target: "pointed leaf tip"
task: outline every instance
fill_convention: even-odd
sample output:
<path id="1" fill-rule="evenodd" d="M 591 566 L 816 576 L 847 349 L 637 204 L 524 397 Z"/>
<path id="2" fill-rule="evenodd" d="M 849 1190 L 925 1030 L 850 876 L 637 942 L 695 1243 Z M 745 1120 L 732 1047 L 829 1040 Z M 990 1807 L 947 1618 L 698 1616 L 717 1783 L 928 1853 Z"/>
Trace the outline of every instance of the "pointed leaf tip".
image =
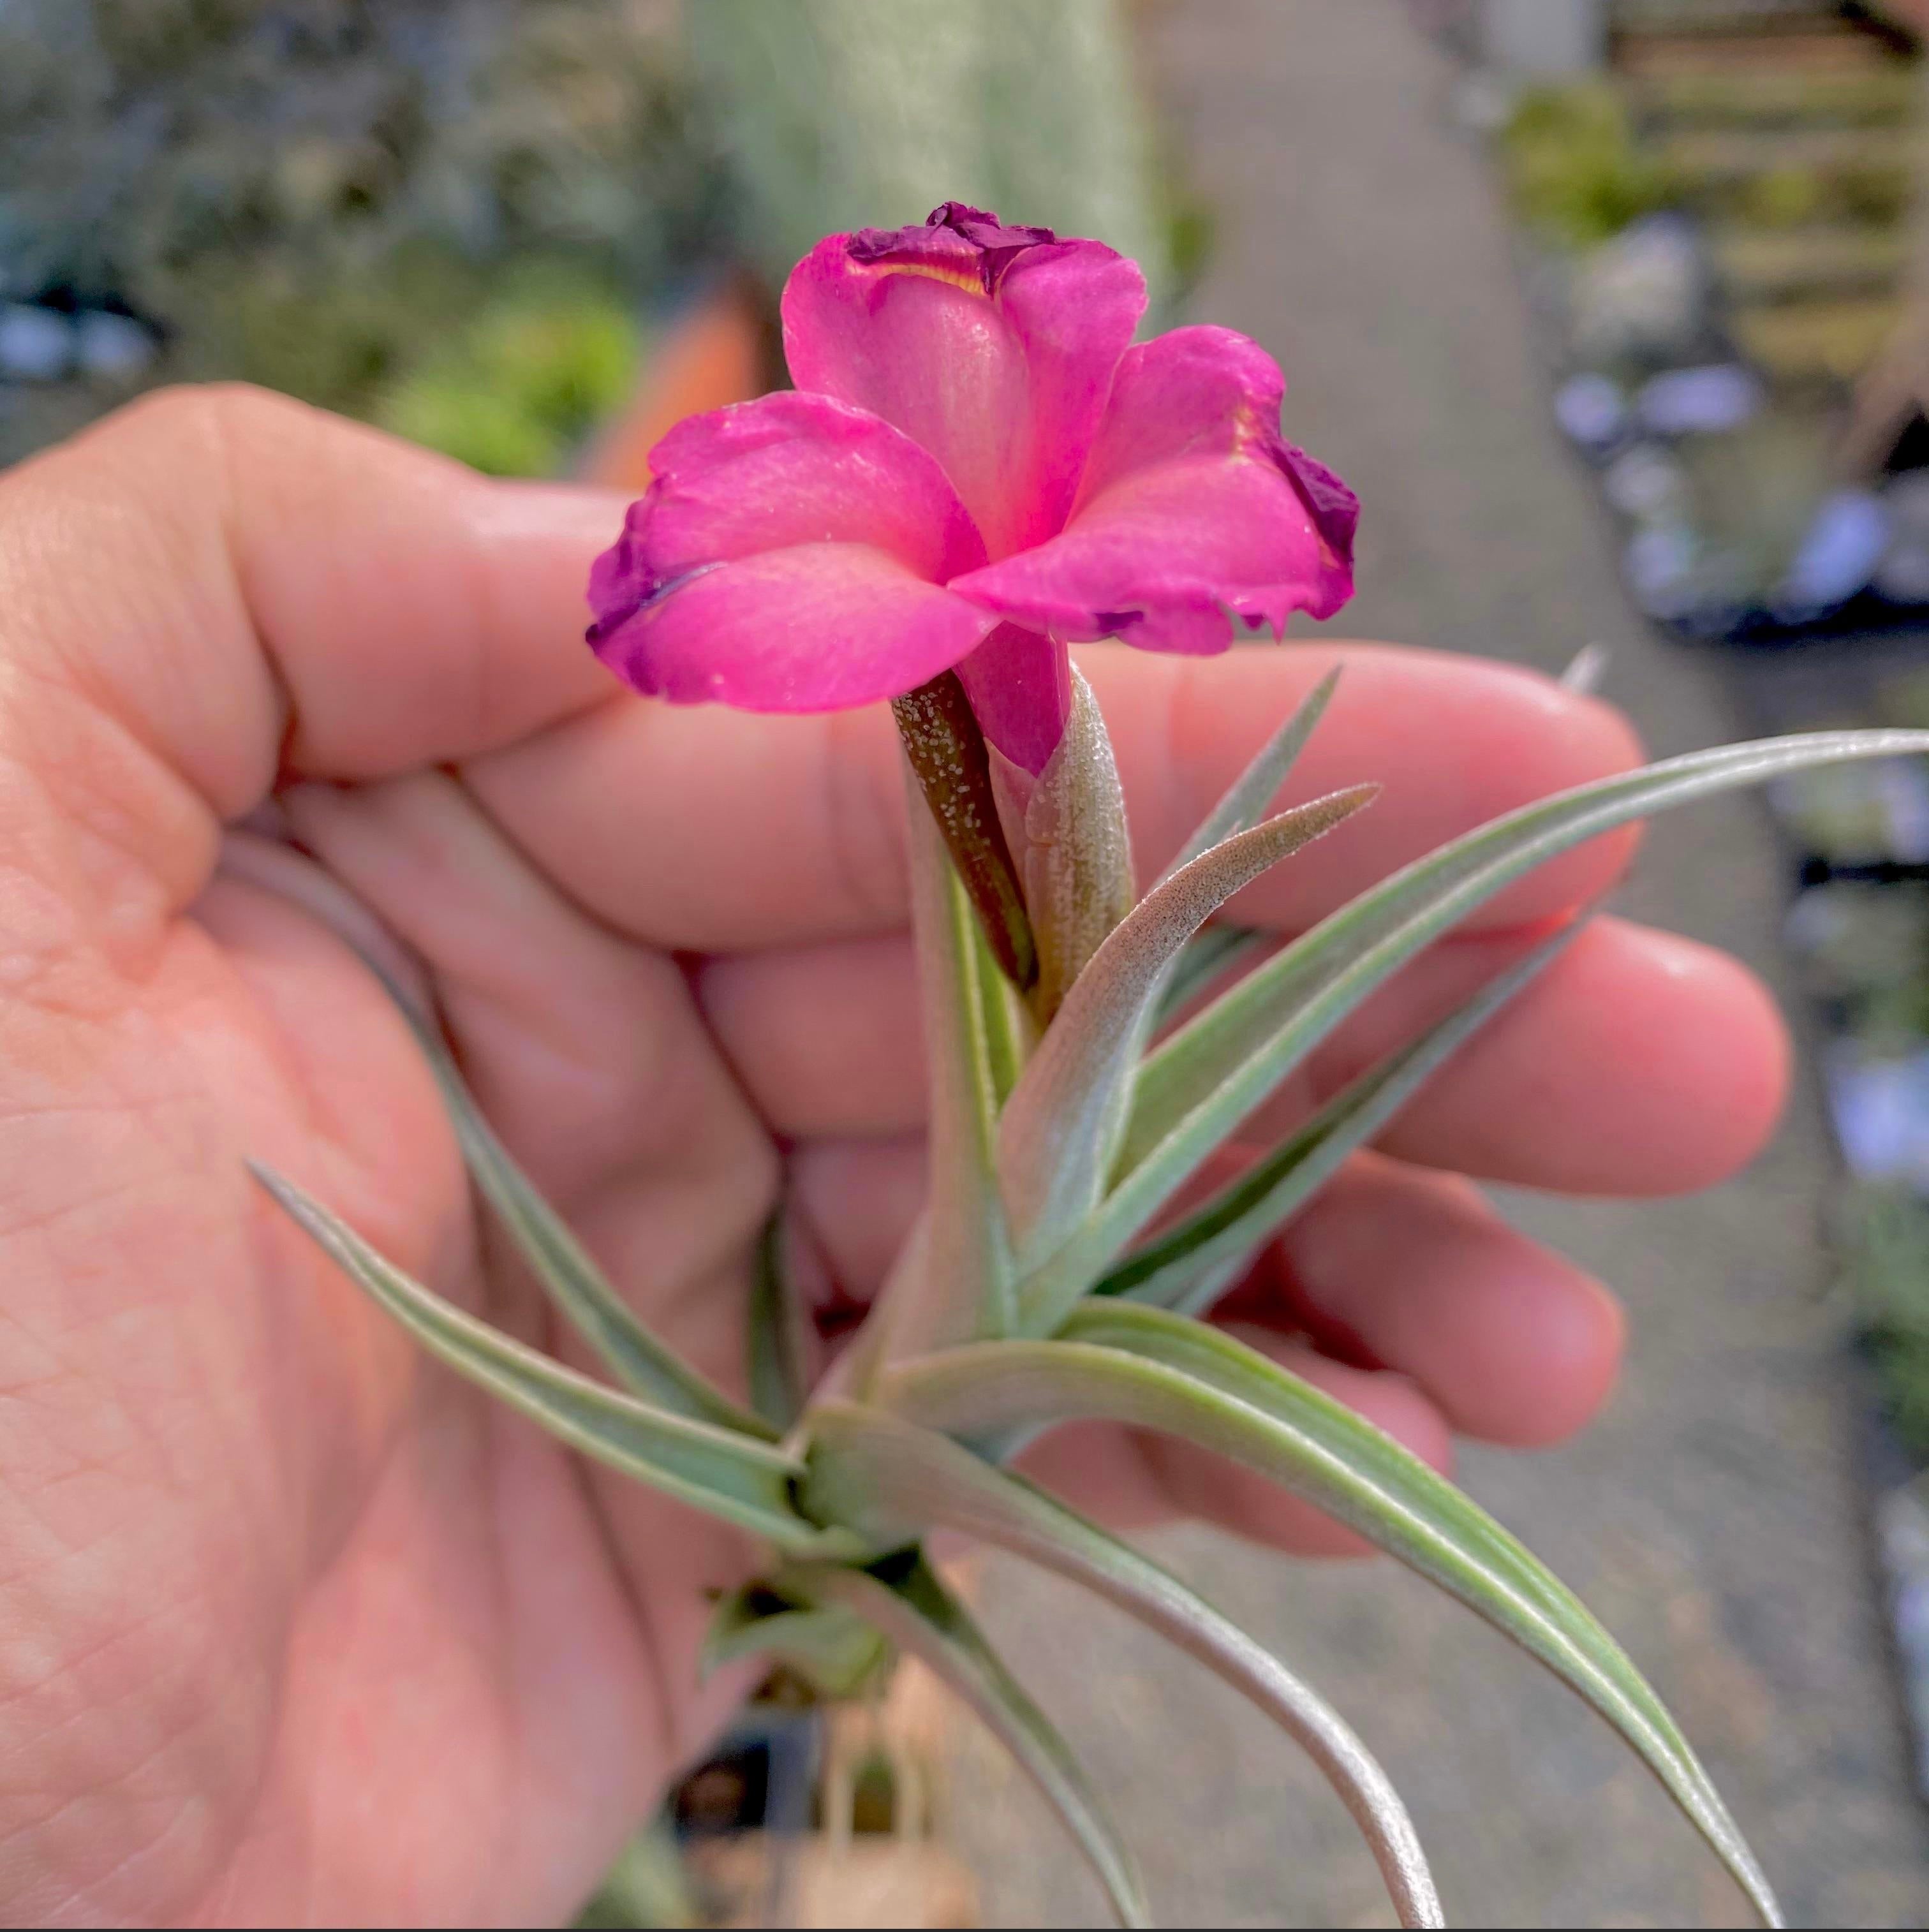
<path id="1" fill-rule="evenodd" d="M 1253 758 L 1161 876 L 1166 878 L 1226 838 L 1258 823 L 1286 779 L 1323 716 L 1340 682 L 1343 667 L 1337 664 L 1328 671 Z"/>
<path id="2" fill-rule="evenodd" d="M 1298 1131 L 1178 1222 L 1127 1256 L 1094 1288 L 1097 1296 L 1120 1295 L 1185 1314 L 1202 1314 L 1244 1269 L 1262 1244 L 1272 1238 L 1354 1151 L 1375 1137 L 1445 1063 L 1572 942 L 1587 922 L 1583 918 L 1562 928 L 1420 1037 L 1344 1088 Z"/>
<path id="3" fill-rule="evenodd" d="M 260 1162 L 249 1162 L 250 1172 L 275 1202 L 353 1281 L 444 1364 L 583 1454 L 794 1552 L 838 1556 L 860 1546 L 848 1533 L 821 1528 L 797 1513 L 790 1486 L 803 1466 L 770 1442 L 651 1405 L 568 1369 L 449 1304 L 388 1262 L 344 1221 L 283 1176 Z"/>
<path id="4" fill-rule="evenodd" d="M 1378 795 L 1378 785 L 1359 784 L 1290 809 L 1228 838 L 1166 877 L 1110 932 L 1076 981 L 1004 1109 L 999 1129 L 998 1171 L 1022 1267 L 1034 1264 L 1059 1247 L 1096 1203 L 1130 1098 L 1134 1064 L 1152 1023 L 1166 979 L 1186 944 L 1219 908 L 1275 865 L 1342 824 Z"/>
<path id="5" fill-rule="evenodd" d="M 1027 1327 L 1047 1334 L 1269 1094 L 1395 971 L 1514 880 L 1586 840 L 1663 809 L 1797 770 L 1853 759 L 1929 753 L 1929 731 L 1894 730 L 1804 734 L 1695 752 L 1585 785 L 1517 809 L 1442 846 L 1363 893 L 1264 962 L 1158 1046 L 1139 1068 L 1110 1191 L 1096 1214 L 1018 1286 L 1021 1304 L 1042 1312 Z"/>

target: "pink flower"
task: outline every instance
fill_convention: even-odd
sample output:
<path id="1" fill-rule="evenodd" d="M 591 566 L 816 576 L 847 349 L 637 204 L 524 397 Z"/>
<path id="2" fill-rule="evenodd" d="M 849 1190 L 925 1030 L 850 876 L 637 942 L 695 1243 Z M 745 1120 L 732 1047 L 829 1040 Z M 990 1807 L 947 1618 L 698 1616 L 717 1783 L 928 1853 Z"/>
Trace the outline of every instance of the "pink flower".
<path id="1" fill-rule="evenodd" d="M 856 706 L 901 694 L 956 667 L 991 742 L 1035 772 L 1058 743 L 1069 704 L 1068 642 L 1113 636 L 1151 650 L 1215 653 L 1232 641 L 1234 617 L 1278 631 L 1296 609 L 1326 617 L 1348 598 L 1357 500 L 1340 480 L 1278 434 L 1282 376 L 1257 344 L 1225 328 L 1189 326 L 1130 346 L 1145 297 L 1138 267 L 1096 242 L 1069 240 L 952 202 L 919 226 L 828 236 L 793 272 L 782 301 L 785 350 L 796 388 L 682 422 L 652 453 L 652 484 L 591 575 L 592 644 L 604 661 L 637 689 L 680 702 L 714 700 L 751 710 L 806 712 Z"/>

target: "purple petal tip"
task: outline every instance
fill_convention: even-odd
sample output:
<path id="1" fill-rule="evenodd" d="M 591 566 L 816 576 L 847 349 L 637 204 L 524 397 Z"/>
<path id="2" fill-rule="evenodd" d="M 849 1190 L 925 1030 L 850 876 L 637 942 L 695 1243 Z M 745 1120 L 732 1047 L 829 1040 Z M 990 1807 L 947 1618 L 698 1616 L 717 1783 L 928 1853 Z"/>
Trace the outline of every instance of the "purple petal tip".
<path id="1" fill-rule="evenodd" d="M 894 230 L 866 229 L 851 236 L 847 245 L 849 260 L 860 264 L 886 263 L 975 270 L 986 296 L 994 295 L 1010 268 L 1033 248 L 1058 244 L 1058 237 L 1049 227 L 1004 224 L 995 213 L 956 202 L 946 202 L 932 212 L 924 223 Z"/>

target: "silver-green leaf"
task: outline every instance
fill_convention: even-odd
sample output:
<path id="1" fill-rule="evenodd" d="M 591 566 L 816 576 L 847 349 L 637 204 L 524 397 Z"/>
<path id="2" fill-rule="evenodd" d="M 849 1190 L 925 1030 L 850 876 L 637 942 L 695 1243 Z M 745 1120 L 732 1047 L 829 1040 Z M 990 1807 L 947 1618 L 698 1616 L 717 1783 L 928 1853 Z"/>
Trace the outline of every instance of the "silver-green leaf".
<path id="1" fill-rule="evenodd" d="M 437 1081 L 469 1172 L 547 1294 L 616 1378 L 638 1396 L 722 1427 L 770 1437 L 776 1433 L 764 1420 L 734 1401 L 656 1337 L 618 1294 L 567 1226 L 513 1160 L 481 1112 L 437 1029 L 376 960 L 363 954 L 407 1020 Z"/>
<path id="2" fill-rule="evenodd" d="M 1032 1011 L 1042 1026 L 1050 1021 L 1066 993 L 1109 932 L 1130 910 L 1134 896 L 1132 856 L 1122 790 L 1104 722 L 1086 680 L 1075 666 L 1071 671 L 1070 710 L 1058 743 L 1035 780 L 993 750 L 992 779 L 1023 828 L 1017 858 L 1038 947 L 1039 980 L 1029 994 Z"/>
<path id="3" fill-rule="evenodd" d="M 1408 1815 L 1384 1772 L 1336 1712 L 1270 1653 L 1170 1572 L 1022 1480 L 996 1468 L 946 1438 L 874 1409 L 842 1403 L 826 1405 L 814 1416 L 808 1495 L 830 1514 L 883 1537 L 942 1527 L 1006 1549 L 1094 1590 L 1197 1659 L 1273 1718 L 1306 1750 L 1354 1816 L 1370 1844 L 1404 1926 L 1437 1926 L 1444 1922 L 1424 1853 Z"/>
<path id="4" fill-rule="evenodd" d="M 1261 1245 L 1271 1238 L 1353 1152 L 1377 1134 L 1445 1062 L 1572 941 L 1584 923 L 1576 921 L 1537 948 L 1411 1044 L 1348 1084 L 1298 1132 L 1174 1226 L 1128 1258 L 1096 1286 L 1094 1294 L 1116 1294 L 1186 1314 L 1200 1313 Z"/>
<path id="5" fill-rule="evenodd" d="M 1054 1256 L 1018 1285 L 1024 1332 L 1048 1334 L 1243 1120 L 1372 993 L 1428 945 L 1518 877 L 1587 839 L 1659 811 L 1793 770 L 1854 759 L 1929 753 L 1929 731 L 1832 732 L 1761 741 L 1690 754 L 1582 787 L 1523 808 L 1443 847 L 1363 894 L 1244 977 L 1160 1046 L 1142 1066 L 1112 1190 L 1097 1211 Z"/>
<path id="6" fill-rule="evenodd" d="M 1222 1333 L 1195 1321 L 1112 1299 L 1085 1302 L 1066 1322 L 1061 1340 L 986 1344 L 904 1364 L 874 1391 L 879 1403 L 922 1424 L 971 1442 L 1058 1421 L 1096 1417 L 1169 1434 L 1225 1455 L 1280 1482 L 1445 1588 L 1534 1654 L 1582 1695 L 1630 1742 L 1732 1872 L 1769 1924 L 1779 1923 L 1772 1891 L 1702 1767 L 1651 1688 L 1583 1605 L 1490 1516 L 1403 1448 L 1357 1414 Z"/>
<path id="7" fill-rule="evenodd" d="M 799 1554 L 841 1555 L 856 1546 L 848 1533 L 821 1528 L 802 1516 L 792 1502 L 791 1486 L 802 1466 L 764 1438 L 736 1432 L 652 1405 L 579 1375 L 456 1308 L 392 1264 L 338 1216 L 280 1174 L 256 1164 L 254 1174 L 278 1204 L 352 1279 L 440 1360 L 570 1447 L 624 1474 Z"/>
<path id="8" fill-rule="evenodd" d="M 1377 794 L 1378 787 L 1364 784 L 1300 806 L 1230 837 L 1176 871 L 1148 894 L 1104 940 L 1072 986 L 1004 1111 L 998 1137 L 998 1169 L 1021 1265 L 1049 1256 L 1096 1204 L 1130 1096 L 1133 1065 L 1148 1035 L 1166 974 L 1189 939 L 1220 906 L 1274 866 L 1344 822 Z"/>
<path id="9" fill-rule="evenodd" d="M 998 1104 L 994 1060 L 977 976 L 985 962 L 974 914 L 915 783 L 907 800 L 913 906 L 928 1064 L 928 1232 L 918 1268 L 896 1270 L 872 1318 L 867 1347 L 885 1354 L 914 1353 L 946 1343 L 1009 1331 L 1012 1276 L 1009 1230 L 994 1174 Z"/>
<path id="10" fill-rule="evenodd" d="M 1119 1167 L 1122 1174 L 1146 1162 L 1189 1124 L 1209 1097 L 1220 1111 L 1244 1102 L 1246 1112 L 1326 1033 L 1416 952 L 1515 879 L 1588 838 L 1666 808 L 1802 767 L 1860 758 L 1929 752 L 1929 731 L 1831 732 L 1754 742 L 1690 754 L 1576 788 L 1523 807 L 1446 844 L 1360 895 L 1247 976 L 1163 1045 L 1144 1067 Z"/>
<path id="11" fill-rule="evenodd" d="M 1154 1016 L 1154 1031 L 1173 1020 L 1220 978 L 1240 964 L 1251 963 L 1265 952 L 1273 942 L 1271 936 L 1259 930 L 1227 923 L 1208 924 L 1194 936 L 1180 954 L 1164 982 Z"/>
<path id="12" fill-rule="evenodd" d="M 706 1630 L 699 1663 L 700 1676 L 706 1678 L 720 1666 L 758 1655 L 786 1666 L 828 1697 L 857 1696 L 876 1681 L 890 1657 L 890 1646 L 877 1630 L 848 1608 L 832 1604 L 794 1604 L 774 1597 L 766 1586 L 752 1585 L 729 1593 L 719 1601 Z"/>
<path id="13" fill-rule="evenodd" d="M 784 1264 L 783 1210 L 780 1208 L 770 1216 L 758 1244 L 746 1322 L 746 1367 L 753 1404 L 766 1430 L 779 1436 L 794 1426 L 803 1410 L 808 1392 L 810 1352 L 809 1315 Z"/>
<path id="14" fill-rule="evenodd" d="M 1257 824 L 1267 812 L 1324 714 L 1340 678 L 1342 668 L 1336 664 L 1318 682 L 1256 755 L 1162 874 L 1161 881 L 1229 837 Z"/>

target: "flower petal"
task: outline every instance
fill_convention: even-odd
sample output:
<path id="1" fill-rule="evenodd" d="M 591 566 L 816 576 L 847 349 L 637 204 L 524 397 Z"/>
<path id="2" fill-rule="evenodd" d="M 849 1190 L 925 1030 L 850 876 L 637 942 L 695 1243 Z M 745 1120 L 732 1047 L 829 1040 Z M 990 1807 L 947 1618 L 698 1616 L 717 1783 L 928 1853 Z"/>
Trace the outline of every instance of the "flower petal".
<path id="1" fill-rule="evenodd" d="M 1144 306 L 1144 280 L 1136 266 L 1094 241 L 1060 241 L 1046 229 L 1006 227 L 985 213 L 948 203 L 921 226 L 829 236 L 797 266 L 782 302 L 786 357 L 798 386 L 874 412 L 922 445 L 939 460 L 996 557 L 1044 540 L 1061 528 L 1103 411 L 1114 369 Z"/>
<path id="2" fill-rule="evenodd" d="M 808 543 L 698 568 L 610 627 L 596 626 L 590 638 L 603 662 L 638 690 L 678 703 L 718 701 L 745 710 L 790 712 L 827 711 L 861 705 L 904 693 L 957 663 L 996 622 L 990 615 L 925 580 L 884 550 L 859 543 Z"/>
<path id="3" fill-rule="evenodd" d="M 677 425 L 650 453 L 654 480 L 645 496 L 630 508 L 622 538 L 593 566 L 589 596 L 596 619 L 592 643 L 688 573 L 706 566 L 804 543 L 853 542 L 883 550 L 916 575 L 937 583 L 985 562 L 983 543 L 934 458 L 879 418 L 824 397 L 784 392 L 698 416 Z"/>
<path id="4" fill-rule="evenodd" d="M 1036 631 L 1000 622 L 958 667 L 959 675 L 986 739 L 1008 760 L 1036 776 L 1042 772 L 1062 738 L 1070 714 L 1072 699 L 1070 657 L 1064 644 Z"/>
<path id="5" fill-rule="evenodd" d="M 952 581 L 957 592 L 1012 621 L 1074 640 L 1114 635 L 1144 648 L 1196 654 L 1219 651 L 1232 639 L 1227 612 L 1278 631 L 1294 610 L 1328 616 L 1352 596 L 1352 548 L 1358 500 L 1336 476 L 1280 438 L 1276 426 L 1284 382 L 1270 356 L 1250 340 L 1222 328 L 1180 328 L 1126 353 L 1066 530 L 1054 540 Z"/>

